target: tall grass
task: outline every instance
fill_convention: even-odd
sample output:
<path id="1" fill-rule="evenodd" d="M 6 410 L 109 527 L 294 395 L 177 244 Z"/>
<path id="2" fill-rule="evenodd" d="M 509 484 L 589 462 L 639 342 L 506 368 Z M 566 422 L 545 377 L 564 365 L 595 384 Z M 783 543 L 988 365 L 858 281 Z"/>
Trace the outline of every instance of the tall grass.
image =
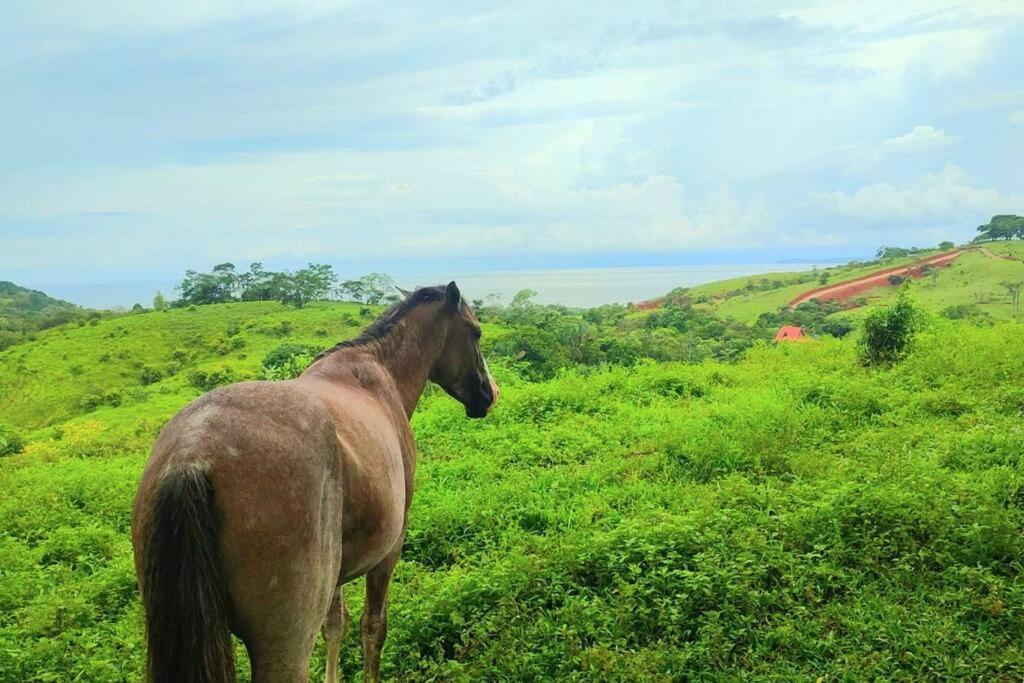
<path id="1" fill-rule="evenodd" d="M 408 538 L 393 587 L 383 675 L 398 680 L 1018 680 L 1024 677 L 1024 581 L 1021 577 L 1024 523 L 1024 391 L 1024 329 L 1012 323 L 980 328 L 963 323 L 933 323 L 899 365 L 863 367 L 854 339 L 755 347 L 738 364 L 657 365 L 564 372 L 548 382 L 530 383 L 499 366 L 503 402 L 488 420 L 467 421 L 461 407 L 439 392 L 429 392 L 412 420 L 421 452 Z M 128 535 L 130 502 L 150 444 L 163 419 L 198 390 L 176 390 L 95 410 L 35 434 L 25 451 L 0 462 L 0 681 L 136 681 L 142 672 L 142 629 Z M 344 645 L 342 667 L 349 679 L 362 670 L 355 628 Z M 0 418 L 30 427 L 39 424 L 38 411 L 17 405 Z M 354 614 L 362 607 L 359 582 L 346 590 Z M 314 676 L 322 673 L 322 649 L 317 648 Z"/>

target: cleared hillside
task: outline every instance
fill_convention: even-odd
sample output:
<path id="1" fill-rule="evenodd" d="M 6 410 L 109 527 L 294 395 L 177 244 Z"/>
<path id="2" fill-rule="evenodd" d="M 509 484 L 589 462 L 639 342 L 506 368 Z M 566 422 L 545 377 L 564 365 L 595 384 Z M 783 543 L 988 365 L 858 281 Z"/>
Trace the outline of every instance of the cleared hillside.
<path id="1" fill-rule="evenodd" d="M 977 306 L 978 311 L 995 319 L 1008 319 L 1012 317 L 1011 297 L 1004 283 L 1024 281 L 1024 242 L 1006 241 L 987 243 L 962 254 L 950 266 L 936 269 L 934 274 L 914 281 L 915 297 L 924 308 L 938 313 L 951 306 L 964 305 Z M 692 302 L 720 316 L 752 324 L 763 313 L 776 311 L 801 295 L 826 284 L 832 285 L 871 275 L 879 271 L 910 265 L 941 253 L 937 250 L 921 252 L 909 257 L 888 260 L 864 265 L 844 266 L 797 273 L 774 273 L 712 283 L 688 289 Z M 850 303 L 854 306 L 889 300 L 897 290 L 885 281 L 881 285 L 860 294 Z"/>

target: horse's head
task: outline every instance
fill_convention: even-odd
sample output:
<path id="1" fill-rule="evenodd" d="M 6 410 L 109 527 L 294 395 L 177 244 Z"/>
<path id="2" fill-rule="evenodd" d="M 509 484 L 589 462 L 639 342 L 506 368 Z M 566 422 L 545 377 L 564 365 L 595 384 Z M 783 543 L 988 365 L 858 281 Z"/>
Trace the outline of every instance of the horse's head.
<path id="1" fill-rule="evenodd" d="M 467 417 L 480 418 L 486 416 L 498 398 L 499 390 L 490 374 L 480 349 L 481 327 L 469 305 L 463 299 L 455 281 L 449 283 L 445 289 L 443 308 L 448 322 L 442 349 L 431 369 L 430 379 L 439 385 L 449 394 L 465 406 Z"/>

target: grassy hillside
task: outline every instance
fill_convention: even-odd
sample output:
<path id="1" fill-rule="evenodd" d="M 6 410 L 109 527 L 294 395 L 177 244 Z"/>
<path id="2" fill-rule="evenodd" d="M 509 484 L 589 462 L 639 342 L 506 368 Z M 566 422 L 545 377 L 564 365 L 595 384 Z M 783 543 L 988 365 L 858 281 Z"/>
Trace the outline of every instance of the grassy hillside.
<path id="1" fill-rule="evenodd" d="M 952 306 L 976 306 L 978 311 L 995 319 L 1007 320 L 1013 317 L 1010 294 L 1003 283 L 1024 281 L 1024 243 L 1019 242 L 987 243 L 987 248 L 991 255 L 976 251 L 963 254 L 948 268 L 939 270 L 934 278 L 925 278 L 916 282 L 914 289 L 915 298 L 924 308 L 940 312 Z M 886 287 L 873 290 L 866 296 L 868 303 L 887 302 L 896 295 L 896 288 Z"/>
<path id="2" fill-rule="evenodd" d="M 93 313 L 71 303 L 50 297 L 42 292 L 25 288 L 6 281 L 0 281 L 0 350 L 24 340 L 35 331 L 60 325 L 70 321 L 83 319 Z"/>
<path id="3" fill-rule="evenodd" d="M 915 296 L 922 306 L 937 313 L 949 307 L 963 304 L 976 305 L 981 312 L 996 319 L 1009 319 L 1012 314 L 1009 295 L 1002 282 L 1024 282 L 1024 242 L 997 242 L 984 245 L 993 255 L 975 251 L 964 254 L 949 268 L 937 269 L 935 277 L 915 281 Z M 939 252 L 920 252 L 909 257 L 855 266 L 840 266 L 813 272 L 767 274 L 712 283 L 690 289 L 690 296 L 700 306 L 722 317 L 752 323 L 763 313 L 776 311 L 797 296 L 820 285 L 820 276 L 825 274 L 828 283 L 837 283 L 866 275 L 879 270 L 908 264 Z M 896 287 L 883 286 L 869 291 L 864 296 L 868 303 L 887 301 L 896 295 Z"/>
<path id="4" fill-rule="evenodd" d="M 854 339 L 755 347 L 739 363 L 655 364 L 624 368 L 570 370 L 547 382 L 527 382 L 499 364 L 503 403 L 487 421 L 467 421 L 460 407 L 439 392 L 429 392 L 413 419 L 421 450 L 411 528 L 392 592 L 384 675 L 397 680 L 825 680 L 1020 679 L 1024 676 L 1024 578 L 1024 484 L 1021 418 L 1024 414 L 1024 326 L 1010 322 L 986 326 L 935 320 L 903 364 L 875 371 L 858 364 Z M 142 667 L 141 623 L 128 536 L 130 502 L 149 447 L 166 417 L 200 391 L 188 380 L 192 372 L 227 366 L 240 375 L 259 372 L 261 356 L 284 340 L 326 344 L 358 328 L 358 308 L 331 303 L 293 312 L 275 304 L 235 304 L 123 318 L 80 329 L 49 331 L 37 341 L 0 354 L 0 382 L 18 382 L 16 396 L 3 398 L 0 419 L 36 432 L 25 452 L 0 460 L 0 681 L 52 680 L 137 681 Z M 84 410 L 81 398 L 112 387 L 123 391 L 119 404 Z M 350 680 L 360 671 L 357 637 L 351 631 L 343 652 L 343 671 Z M 174 374 L 144 387 L 139 375 L 146 365 L 173 365 Z M 358 619 L 361 583 L 345 591 Z M 314 676 L 322 676 L 322 646 L 317 649 Z"/>
<path id="5" fill-rule="evenodd" d="M 315 303 L 297 311 L 272 301 L 194 307 L 126 316 L 81 327 L 69 326 L 40 333 L 35 343 L 18 345 L 0 353 L 0 420 L 31 429 L 58 424 L 70 418 L 112 404 L 149 403 L 167 395 L 183 397 L 201 393 L 190 381 L 190 373 L 220 371 L 239 379 L 258 377 L 265 353 L 284 342 L 302 343 L 324 347 L 356 334 L 378 310 L 344 303 Z"/>

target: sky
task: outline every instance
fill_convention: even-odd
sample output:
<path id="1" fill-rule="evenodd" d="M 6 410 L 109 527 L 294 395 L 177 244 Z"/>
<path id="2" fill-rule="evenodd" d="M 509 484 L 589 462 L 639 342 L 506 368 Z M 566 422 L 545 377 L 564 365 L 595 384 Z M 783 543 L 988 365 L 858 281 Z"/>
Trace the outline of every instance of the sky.
<path id="1" fill-rule="evenodd" d="M 1024 3 L 1013 1 L 944 2 L 873 0 L 822 2 L 334 2 L 271 0 L 152 3 L 99 1 L 48 3 L 3 0 L 0 14 L 0 278 L 36 284 L 161 279 L 227 260 L 290 267 L 311 261 L 333 263 L 352 273 L 418 267 L 435 273 L 454 263 L 485 268 L 620 265 L 870 254 L 879 244 L 922 245 L 968 240 L 992 214 L 1024 212 Z"/>

